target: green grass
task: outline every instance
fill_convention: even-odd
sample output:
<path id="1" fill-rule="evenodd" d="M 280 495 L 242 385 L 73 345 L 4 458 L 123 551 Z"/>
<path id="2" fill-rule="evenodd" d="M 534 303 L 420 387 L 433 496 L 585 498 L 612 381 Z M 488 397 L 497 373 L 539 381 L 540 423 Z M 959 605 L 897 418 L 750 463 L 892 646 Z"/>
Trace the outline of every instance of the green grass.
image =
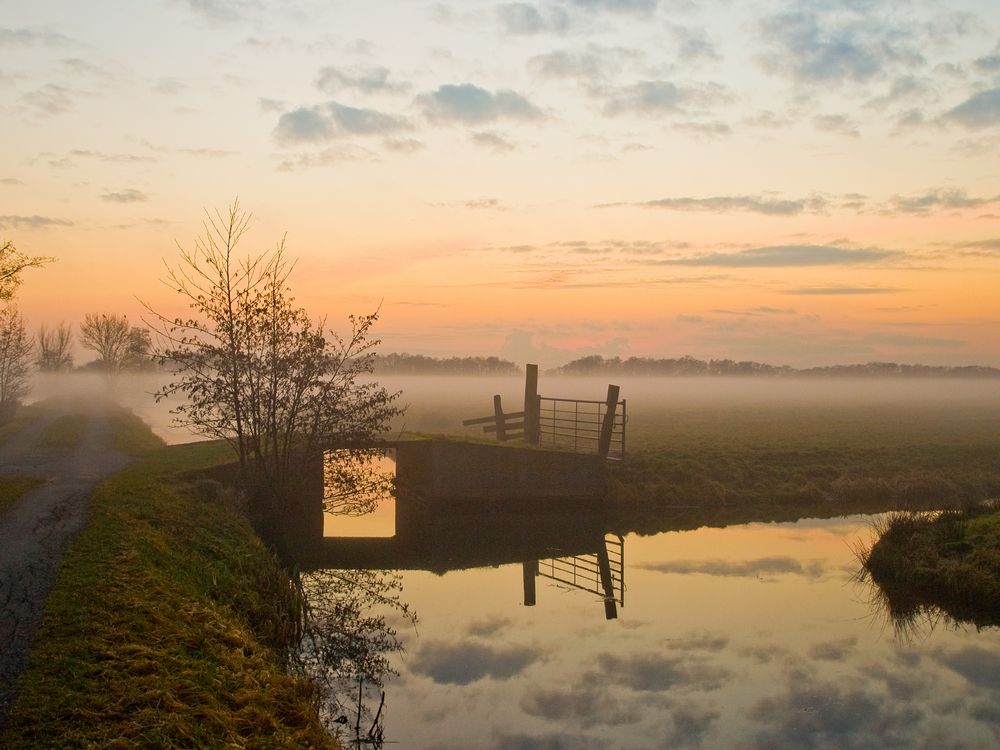
<path id="1" fill-rule="evenodd" d="M 925 514 L 893 514 L 878 531 L 878 538 L 871 548 L 860 552 L 861 561 L 872 582 L 876 584 L 894 621 L 905 625 L 930 606 L 942 610 L 953 619 L 972 622 L 979 626 L 1000 625 L 1000 510 L 992 503 L 964 510 Z"/>
<path id="2" fill-rule="evenodd" d="M 628 460 L 612 468 L 612 497 L 618 505 L 657 507 L 692 505 L 707 508 L 754 504 L 843 508 L 847 511 L 899 508 L 943 507 L 1000 495 L 1000 411 L 994 403 L 982 408 L 926 405 L 863 406 L 810 404 L 758 407 L 728 404 L 725 408 L 701 404 L 697 408 L 647 409 L 630 418 Z"/>
<path id="3" fill-rule="evenodd" d="M 288 578 L 242 518 L 226 510 L 220 502 L 197 493 L 177 476 L 232 460 L 228 447 L 214 442 L 154 448 L 150 434 L 144 436 L 133 418 L 117 418 L 119 447 L 144 456 L 127 470 L 103 483 L 95 492 L 89 524 L 67 554 L 47 604 L 43 622 L 1 745 L 13 747 L 337 747 L 318 722 L 311 685 L 284 674 L 279 653 L 295 625 L 296 599 Z"/>
<path id="4" fill-rule="evenodd" d="M 0 513 L 2 513 L 18 499 L 29 491 L 43 483 L 42 480 L 27 478 L 0 478 Z"/>

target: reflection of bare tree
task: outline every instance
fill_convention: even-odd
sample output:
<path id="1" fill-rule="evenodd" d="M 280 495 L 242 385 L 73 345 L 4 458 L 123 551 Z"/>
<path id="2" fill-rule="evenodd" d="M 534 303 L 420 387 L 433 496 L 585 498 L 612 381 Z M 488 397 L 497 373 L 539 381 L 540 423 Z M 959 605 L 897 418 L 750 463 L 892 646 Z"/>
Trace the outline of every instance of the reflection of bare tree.
<path id="1" fill-rule="evenodd" d="M 293 667 L 314 682 L 319 692 L 321 716 L 328 729 L 336 735 L 339 726 L 349 725 L 356 735 L 354 739 L 375 747 L 381 746 L 380 718 L 384 696 L 382 691 L 385 676 L 397 673 L 390 662 L 392 656 L 403 651 L 403 644 L 390 620 L 398 620 L 415 625 L 417 616 L 401 598 L 401 576 L 392 571 L 326 569 L 301 574 L 300 579 L 305 614 L 299 648 L 292 656 Z"/>

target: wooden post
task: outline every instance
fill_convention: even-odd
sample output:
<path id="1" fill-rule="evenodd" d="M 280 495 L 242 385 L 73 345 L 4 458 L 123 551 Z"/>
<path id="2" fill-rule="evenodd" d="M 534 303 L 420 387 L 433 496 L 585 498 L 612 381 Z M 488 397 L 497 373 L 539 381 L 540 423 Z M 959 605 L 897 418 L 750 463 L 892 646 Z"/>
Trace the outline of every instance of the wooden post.
<path id="1" fill-rule="evenodd" d="M 617 607 L 613 582 L 610 566 L 610 561 L 606 545 L 606 541 L 603 538 L 597 553 L 598 564 L 601 582 L 604 593 L 604 601 L 607 620 L 617 619 Z"/>
<path id="2" fill-rule="evenodd" d="M 536 560 L 522 562 L 523 578 L 524 606 L 535 606 L 536 602 L 536 577 L 538 573 L 538 561 Z"/>
<path id="3" fill-rule="evenodd" d="M 494 410 L 496 430 L 496 436 L 498 441 L 506 441 L 506 432 L 504 415 L 501 404 L 501 396 L 498 394 L 494 396 Z"/>
<path id="4" fill-rule="evenodd" d="M 539 442 L 539 421 L 540 421 L 538 392 L 538 364 L 526 364 L 525 368 L 526 374 L 524 398 L 524 435 L 527 442 L 536 446 Z"/>
<path id="5" fill-rule="evenodd" d="M 619 398 L 620 389 L 618 385 L 613 385 L 609 384 L 606 403 L 606 411 L 604 416 L 599 439 L 598 454 L 606 458 L 609 454 L 615 423 L 615 416 Z"/>

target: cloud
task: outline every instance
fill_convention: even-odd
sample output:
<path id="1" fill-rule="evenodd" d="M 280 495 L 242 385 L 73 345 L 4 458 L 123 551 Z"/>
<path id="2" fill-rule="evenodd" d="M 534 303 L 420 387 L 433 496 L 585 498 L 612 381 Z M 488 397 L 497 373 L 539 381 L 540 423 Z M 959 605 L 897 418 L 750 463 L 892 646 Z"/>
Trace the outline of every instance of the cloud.
<path id="1" fill-rule="evenodd" d="M 493 636 L 500 632 L 509 628 L 513 623 L 509 618 L 498 616 L 493 616 L 485 619 L 476 620 L 469 623 L 466 628 L 466 632 L 470 635 L 485 638 Z"/>
<path id="2" fill-rule="evenodd" d="M 641 564 L 641 568 L 658 572 L 672 574 L 699 574 L 722 577 L 738 577 L 759 578 L 776 575 L 796 575 L 814 579 L 822 577 L 826 571 L 822 563 L 816 560 L 805 562 L 793 558 L 781 557 L 769 557 L 742 561 L 729 561 L 720 559 L 706 560 L 676 560 Z"/>
<path id="3" fill-rule="evenodd" d="M 334 96 L 345 90 L 351 90 L 366 94 L 381 93 L 381 92 L 394 93 L 405 92 L 409 87 L 409 83 L 390 81 L 390 71 L 384 67 L 376 67 L 345 69 L 332 66 L 328 66 L 321 69 L 318 74 L 317 83 L 318 88 L 329 95 Z"/>
<path id="4" fill-rule="evenodd" d="M 793 684 L 782 694 L 761 699 L 750 709 L 749 716 L 765 727 L 750 738 L 749 746 L 762 750 L 774 748 L 835 748 L 851 750 L 877 746 L 906 748 L 915 746 L 917 738 L 912 734 L 922 717 L 922 710 L 905 703 L 899 703 L 880 693 L 869 692 L 854 685 L 844 686 L 815 679 L 799 673 Z"/>
<path id="5" fill-rule="evenodd" d="M 258 100 L 258 108 L 263 112 L 280 112 L 287 109 L 287 105 L 285 101 L 271 98 L 259 97 Z"/>
<path id="6" fill-rule="evenodd" d="M 187 5 L 192 11 L 213 23 L 232 23 L 247 20 L 247 13 L 260 7 L 260 3 L 256 0 L 182 0 L 183 4 Z"/>
<path id="7" fill-rule="evenodd" d="M 471 132 L 470 138 L 474 145 L 492 150 L 497 153 L 509 152 L 517 149 L 517 145 L 503 135 L 496 132 L 489 131 Z"/>
<path id="8" fill-rule="evenodd" d="M 590 86 L 594 86 L 617 74 L 629 63 L 641 59 L 642 52 L 622 47 L 604 47 L 597 45 L 589 45 L 586 49 L 578 51 L 557 50 L 532 57 L 528 62 L 528 68 L 534 74 L 547 79 L 573 79 L 580 80 Z"/>
<path id="9" fill-rule="evenodd" d="M 384 147 L 389 151 L 397 153 L 412 153 L 422 150 L 427 147 L 423 142 L 416 139 L 408 138 L 387 138 L 382 141 Z"/>
<path id="10" fill-rule="evenodd" d="M 504 119 L 520 121 L 533 121 L 543 119 L 544 115 L 541 110 L 520 94 L 511 90 L 502 89 L 492 92 L 469 83 L 453 85 L 443 85 L 434 91 L 418 95 L 417 102 L 427 119 L 436 123 L 454 123 L 477 125 Z"/>
<path id="11" fill-rule="evenodd" d="M 831 661 L 843 661 L 853 653 L 857 642 L 857 638 L 853 636 L 833 641 L 828 641 L 814 644 L 808 651 L 808 655 L 812 659 Z"/>
<path id="12" fill-rule="evenodd" d="M 594 679 L 604 680 L 638 692 L 665 692 L 675 688 L 704 692 L 718 690 L 731 678 L 732 673 L 727 669 L 707 663 L 703 658 L 692 658 L 688 656 L 667 656 L 656 652 L 633 654 L 624 657 L 607 653 L 598 655 L 599 674 L 590 676 Z"/>
<path id="13" fill-rule="evenodd" d="M 175 78 L 168 77 L 158 79 L 150 88 L 155 92 L 167 96 L 174 96 L 184 91 L 188 87 L 182 80 Z"/>
<path id="14" fill-rule="evenodd" d="M 896 64 L 914 67 L 922 63 L 923 59 L 908 30 L 888 23 L 871 13 L 865 2 L 845 3 L 845 5 L 816 3 L 810 7 L 806 3 L 799 9 L 768 16 L 760 22 L 760 32 L 769 49 L 761 61 L 768 72 L 792 77 L 795 81 L 813 84 L 863 83 L 882 75 L 888 67 Z"/>
<path id="15" fill-rule="evenodd" d="M 720 84 L 707 84 L 700 86 L 683 86 L 667 80 L 644 80 L 630 85 L 601 91 L 594 91 L 594 95 L 604 99 L 603 112 L 606 116 L 613 117 L 625 114 L 636 114 L 646 116 L 658 116 L 687 112 L 691 106 L 702 107 L 728 102 L 732 97 Z"/>
<path id="16" fill-rule="evenodd" d="M 0 184 L 11 186 L 23 185 L 24 183 L 20 179 L 7 177 L 0 179 Z"/>
<path id="17" fill-rule="evenodd" d="M 860 137 L 860 131 L 857 122 L 850 118 L 844 115 L 816 115 L 812 120 L 814 127 L 818 130 L 851 137 Z"/>
<path id="18" fill-rule="evenodd" d="M 204 158 L 223 158 L 238 155 L 239 151 L 221 149 L 205 148 L 179 148 L 178 152 L 193 156 Z"/>
<path id="19" fill-rule="evenodd" d="M 521 672 L 541 657 L 540 649 L 516 646 L 494 647 L 472 642 L 459 643 L 431 642 L 422 646 L 411 661 L 411 669 L 414 673 L 429 676 L 434 682 L 445 684 L 466 685 L 487 677 L 502 680 L 508 679 Z"/>
<path id="20" fill-rule="evenodd" d="M 33 27 L 11 28 L 0 27 L 0 47 L 19 46 L 59 46 L 70 45 L 74 43 L 72 39 L 62 34 L 49 29 Z"/>
<path id="21" fill-rule="evenodd" d="M 980 129 L 1000 124 L 1000 88 L 995 88 L 977 93 L 961 104 L 947 112 L 943 117 L 946 121 L 952 121 L 971 129 Z"/>
<path id="22" fill-rule="evenodd" d="M 134 189 L 125 189 L 120 191 L 106 192 L 99 197 L 106 202 L 124 203 L 129 203 L 144 202 L 149 200 L 149 196 L 141 191 Z"/>
<path id="23" fill-rule="evenodd" d="M 46 84 L 39 89 L 22 95 L 21 101 L 37 114 L 43 116 L 52 116 L 62 114 L 73 108 L 72 90 L 66 87 L 55 84 Z"/>
<path id="24" fill-rule="evenodd" d="M 562 33 L 568 30 L 570 26 L 570 15 L 563 9 L 554 5 L 548 5 L 542 9 L 532 3 L 503 3 L 496 8 L 497 17 L 505 33 L 511 35 L 533 35 L 543 33 Z"/>
<path id="25" fill-rule="evenodd" d="M 821 287 L 817 286 L 815 287 L 805 287 L 783 290 L 782 294 L 809 296 L 840 296 L 863 295 L 896 293 L 904 290 L 898 288 L 880 287 L 825 286 Z"/>
<path id="26" fill-rule="evenodd" d="M 20 215 L 6 215 L 0 217 L 0 228 L 9 229 L 44 229 L 52 227 L 65 227 L 74 226 L 74 222 L 67 220 L 37 215 L 24 216 Z"/>
<path id="27" fill-rule="evenodd" d="M 412 129 L 409 121 L 405 118 L 371 109 L 351 107 L 333 101 L 312 107 L 302 107 L 282 114 L 274 131 L 275 138 L 283 144 L 320 143 L 343 137 L 388 135 Z"/>
<path id="28" fill-rule="evenodd" d="M 648 14 L 655 10 L 660 0 L 571 0 L 572 4 L 580 8 L 593 11 L 606 11 L 614 13 L 636 13 L 644 15 Z"/>
<path id="29" fill-rule="evenodd" d="M 705 28 L 689 27 L 678 25 L 669 25 L 669 32 L 676 48 L 677 58 L 687 64 L 700 60 L 720 60 L 721 56 L 714 44 L 709 38 Z"/>
<path id="30" fill-rule="evenodd" d="M 880 261 L 897 256 L 896 252 L 874 248 L 855 249 L 818 245 L 788 245 L 752 248 L 731 253 L 718 252 L 684 258 L 660 260 L 659 264 L 678 266 L 709 266 L 739 268 L 805 267 L 835 265 L 850 265 Z"/>
<path id="31" fill-rule="evenodd" d="M 609 692 L 606 686 L 594 684 L 588 681 L 567 689 L 530 686 L 521 699 L 520 708 L 529 715 L 562 722 L 564 726 L 579 726 L 585 729 L 595 726 L 616 726 L 637 723 L 644 714 L 641 706 L 625 705 Z"/>
<path id="32" fill-rule="evenodd" d="M 735 196 L 680 197 L 628 203 L 614 203 L 598 204 L 600 208 L 627 206 L 680 211 L 703 211 L 717 213 L 740 211 L 775 216 L 787 216 L 805 213 L 821 213 L 829 206 L 829 201 L 822 196 L 816 195 L 806 198 L 789 199 L 769 196 L 733 195 Z"/>
<path id="33" fill-rule="evenodd" d="M 700 748 L 706 735 L 713 724 L 721 715 L 718 711 L 690 706 L 682 706 L 673 711 L 671 716 L 672 722 L 672 728 L 668 735 L 665 746 L 671 748 Z"/>
<path id="34" fill-rule="evenodd" d="M 288 157 L 281 160 L 276 167 L 277 171 L 285 172 L 320 167 L 325 167 L 347 162 L 370 161 L 378 160 L 377 154 L 369 149 L 352 144 L 342 144 L 337 146 L 326 148 L 318 152 L 300 153 Z"/>
<path id="35" fill-rule="evenodd" d="M 940 209 L 957 209 L 978 208 L 1000 202 L 1000 195 L 991 197 L 969 197 L 965 190 L 950 188 L 941 188 L 927 191 L 926 193 L 910 196 L 893 196 L 883 210 L 888 213 L 923 214 Z"/>
<path id="36" fill-rule="evenodd" d="M 503 207 L 499 199 L 493 198 L 479 198 L 455 202 L 439 202 L 428 204 L 437 207 L 460 207 L 479 210 L 486 209 L 498 209 L 502 211 Z"/>
<path id="37" fill-rule="evenodd" d="M 607 742 L 596 738 L 563 732 L 544 735 L 534 736 L 523 734 L 512 734 L 502 733 L 498 734 L 494 750 L 599 750 L 607 747 Z"/>

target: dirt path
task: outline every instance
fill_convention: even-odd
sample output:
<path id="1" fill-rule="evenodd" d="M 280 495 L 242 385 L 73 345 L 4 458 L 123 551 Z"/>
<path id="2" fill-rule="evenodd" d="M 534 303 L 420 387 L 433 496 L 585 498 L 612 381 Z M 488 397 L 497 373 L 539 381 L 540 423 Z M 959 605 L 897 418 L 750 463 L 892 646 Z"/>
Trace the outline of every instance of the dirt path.
<path id="1" fill-rule="evenodd" d="M 45 601 L 53 583 L 62 557 L 69 544 L 86 523 L 92 491 L 99 481 L 125 467 L 131 459 L 113 449 L 108 414 L 99 406 L 64 407 L 9 438 L 0 448 L 0 475 L 42 478 L 46 483 L 26 494 L 0 515 L 0 730 L 4 724 L 13 700 L 17 678 L 25 667 L 42 614 Z M 60 415 L 86 412 L 89 418 L 83 441 L 70 451 L 47 449 L 39 444 L 48 425 Z"/>

